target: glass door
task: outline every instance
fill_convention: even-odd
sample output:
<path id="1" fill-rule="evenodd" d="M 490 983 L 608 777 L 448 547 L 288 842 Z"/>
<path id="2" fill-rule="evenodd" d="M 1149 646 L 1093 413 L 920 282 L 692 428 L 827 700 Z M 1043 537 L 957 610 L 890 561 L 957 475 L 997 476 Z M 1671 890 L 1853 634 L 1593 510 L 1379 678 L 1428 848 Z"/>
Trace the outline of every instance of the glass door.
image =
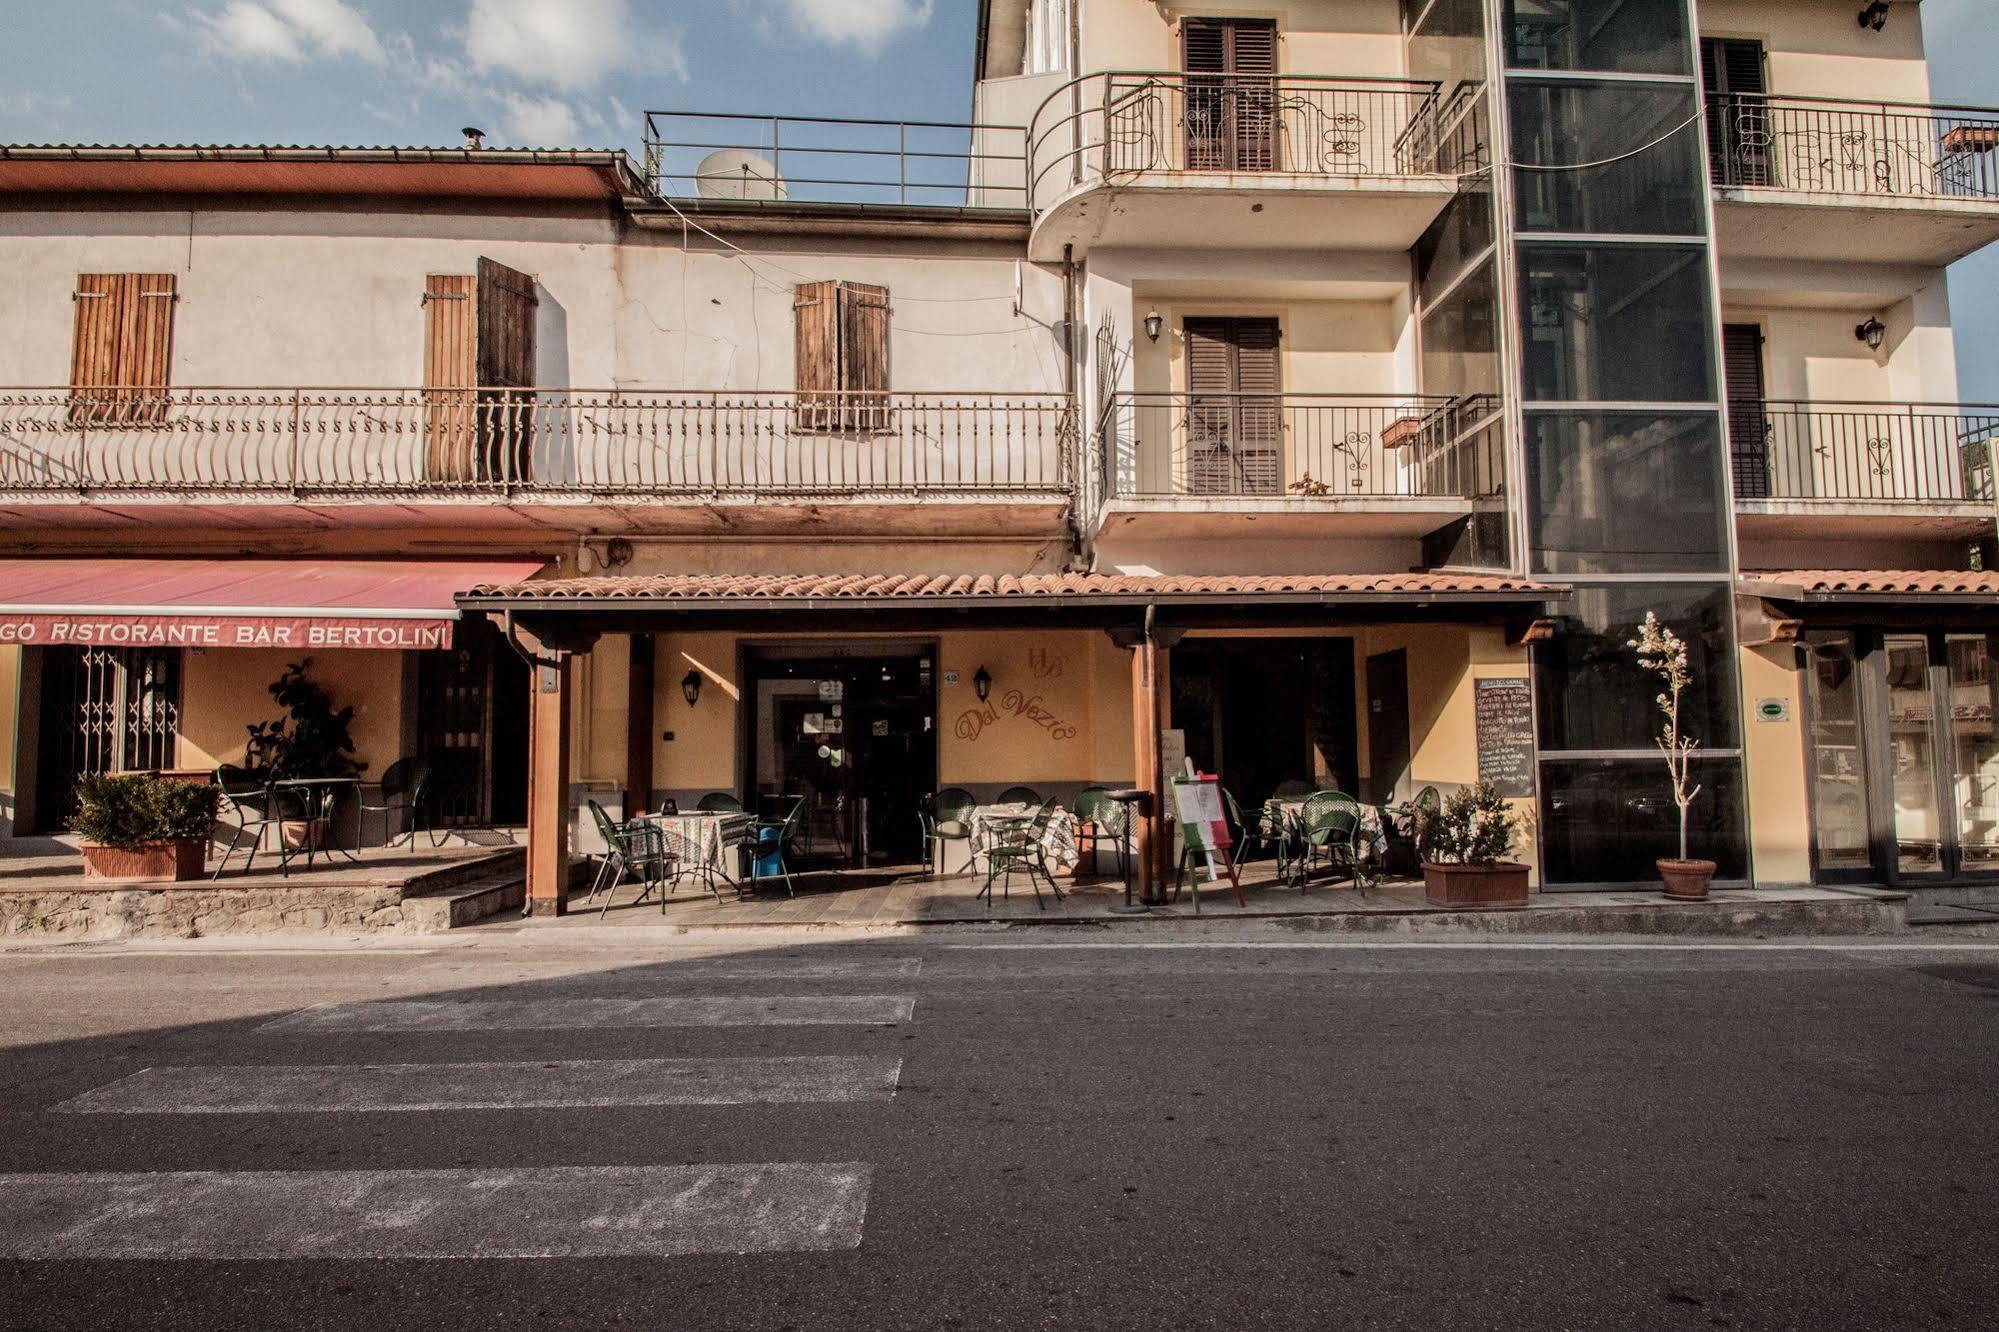
<path id="1" fill-rule="evenodd" d="M 1854 634 L 1849 631 L 1815 632 L 1806 637 L 1808 660 L 1805 679 L 1815 867 L 1821 880 L 1863 880 L 1873 876 L 1866 759 L 1861 720 L 1860 669 Z"/>
<path id="2" fill-rule="evenodd" d="M 1994 735 L 1995 689 L 1999 689 L 1999 635 L 1951 634 L 1945 640 L 1945 668 L 1950 730 L 1950 803 L 1954 817 L 1956 837 L 1954 874 L 1999 873 L 1999 744 Z"/>
<path id="3" fill-rule="evenodd" d="M 1886 675 L 1888 764 L 1890 781 L 1892 846 L 1899 875 L 1940 875 L 1946 872 L 1944 814 L 1939 797 L 1940 728 L 1931 665 L 1931 641 L 1927 635 L 1890 635 L 1883 639 L 1882 656 Z"/>

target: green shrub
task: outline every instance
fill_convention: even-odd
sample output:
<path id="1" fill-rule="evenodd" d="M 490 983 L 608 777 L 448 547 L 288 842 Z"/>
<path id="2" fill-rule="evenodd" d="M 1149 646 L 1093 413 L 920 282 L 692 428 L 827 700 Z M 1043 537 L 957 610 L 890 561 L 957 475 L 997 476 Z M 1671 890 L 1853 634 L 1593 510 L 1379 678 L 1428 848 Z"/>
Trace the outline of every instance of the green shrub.
<path id="1" fill-rule="evenodd" d="M 218 792 L 213 785 L 143 775 L 83 776 L 77 787 L 78 810 L 70 827 L 87 842 L 127 848 L 148 843 L 185 840 L 208 841 L 217 814 Z"/>
<path id="2" fill-rule="evenodd" d="M 1431 863 L 1476 866 L 1488 866 L 1505 861 L 1512 851 L 1520 824 L 1516 813 L 1490 781 L 1482 781 L 1448 796 L 1439 807 L 1419 807 L 1417 837 L 1420 858 Z"/>
<path id="3" fill-rule="evenodd" d="M 348 777 L 358 775 L 364 767 L 356 760 L 350 728 L 355 714 L 352 707 L 335 708 L 330 693 L 307 674 L 311 659 L 289 664 L 267 690 L 286 715 L 278 719 L 249 725 L 245 767 L 268 780 L 323 777 Z"/>

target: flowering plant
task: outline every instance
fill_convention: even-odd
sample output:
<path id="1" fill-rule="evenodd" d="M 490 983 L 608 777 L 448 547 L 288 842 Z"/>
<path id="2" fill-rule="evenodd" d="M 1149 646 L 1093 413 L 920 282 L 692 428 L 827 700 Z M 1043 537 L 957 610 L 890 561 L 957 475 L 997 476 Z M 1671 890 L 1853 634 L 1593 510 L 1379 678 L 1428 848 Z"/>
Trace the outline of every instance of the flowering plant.
<path id="1" fill-rule="evenodd" d="M 1440 806 L 1419 806 L 1417 834 L 1420 858 L 1431 863 L 1489 867 L 1506 859 L 1514 846 L 1518 828 L 1518 816 L 1491 782 L 1483 781 L 1449 795 Z"/>
<path id="2" fill-rule="evenodd" d="M 1656 742 L 1665 756 L 1679 814 L 1679 860 L 1688 860 L 1688 812 L 1691 803 L 1703 788 L 1691 781 L 1690 763 L 1700 741 L 1682 735 L 1680 727 L 1680 697 L 1692 682 L 1686 645 L 1671 629 L 1661 624 L 1654 613 L 1648 611 L 1635 638 L 1627 642 L 1645 668 L 1660 676 L 1667 688 L 1654 699 L 1665 720 Z"/>

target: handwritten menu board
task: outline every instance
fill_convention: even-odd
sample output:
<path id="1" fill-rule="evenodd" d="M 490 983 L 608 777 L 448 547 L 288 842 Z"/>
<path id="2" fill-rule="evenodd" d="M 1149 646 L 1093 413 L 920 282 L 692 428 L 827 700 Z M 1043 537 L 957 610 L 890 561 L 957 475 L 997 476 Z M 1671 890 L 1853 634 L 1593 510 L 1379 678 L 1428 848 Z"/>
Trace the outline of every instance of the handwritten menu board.
<path id="1" fill-rule="evenodd" d="M 1521 798 L 1534 795 L 1534 746 L 1531 685 L 1526 679 L 1480 679 L 1475 682 L 1475 720 L 1479 777 L 1494 783 L 1503 796 Z"/>

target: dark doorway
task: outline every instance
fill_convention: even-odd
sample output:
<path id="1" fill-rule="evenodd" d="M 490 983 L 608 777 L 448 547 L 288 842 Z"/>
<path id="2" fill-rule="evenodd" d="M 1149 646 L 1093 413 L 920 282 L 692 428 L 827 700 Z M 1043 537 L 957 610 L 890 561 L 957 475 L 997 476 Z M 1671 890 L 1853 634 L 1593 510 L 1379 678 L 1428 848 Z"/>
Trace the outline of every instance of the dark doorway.
<path id="1" fill-rule="evenodd" d="M 1183 22 L 1183 62 L 1186 73 L 1185 164 L 1189 171 L 1263 172 L 1276 169 L 1279 161 L 1277 98 L 1277 27 L 1269 20 L 1189 18 Z"/>
<path id="2" fill-rule="evenodd" d="M 1773 137 L 1765 95 L 1765 52 L 1760 40 L 1734 38 L 1703 38 L 1701 44 L 1701 72 L 1706 101 L 1711 178 L 1714 184 L 1729 186 L 1767 186 L 1774 183 L 1771 152 Z"/>
<path id="3" fill-rule="evenodd" d="M 527 666 L 488 621 L 461 621 L 451 650 L 420 653 L 418 658 L 417 755 L 432 764 L 429 814 L 434 827 L 459 827 L 524 824 L 526 820 L 529 678 Z"/>
<path id="4" fill-rule="evenodd" d="M 749 772 L 758 814 L 776 818 L 799 797 L 804 803 L 791 843 L 795 867 L 837 868 L 918 862 L 922 856 L 918 803 L 937 783 L 933 644 L 874 644 L 843 649 L 829 645 L 759 646 L 747 649 Z"/>
<path id="5" fill-rule="evenodd" d="M 1187 753 L 1201 771 L 1219 773 L 1225 787 L 1246 810 L 1261 804 L 1285 781 L 1352 791 L 1357 772 L 1354 714 L 1355 683 L 1353 642 L 1342 638 L 1315 639 L 1188 639 L 1173 650 L 1171 658 L 1172 726 L 1185 732 Z"/>
<path id="6" fill-rule="evenodd" d="M 1368 656 L 1366 667 L 1368 744 L 1370 777 L 1365 798 L 1374 803 L 1389 803 L 1411 759 L 1408 703 L 1408 666 L 1406 650 L 1398 650 Z"/>
<path id="7" fill-rule="evenodd" d="M 1728 411 L 1728 433 L 1736 498 L 1767 498 L 1770 494 L 1769 430 L 1763 358 L 1764 337 L 1758 324 L 1725 324 L 1723 331 L 1724 364 Z"/>
<path id="8" fill-rule="evenodd" d="M 76 782 L 85 775 L 172 768 L 176 761 L 180 699 L 181 650 L 59 646 L 42 649 L 39 744 L 36 759 L 35 832 L 58 832 L 66 829 L 75 807 Z"/>

